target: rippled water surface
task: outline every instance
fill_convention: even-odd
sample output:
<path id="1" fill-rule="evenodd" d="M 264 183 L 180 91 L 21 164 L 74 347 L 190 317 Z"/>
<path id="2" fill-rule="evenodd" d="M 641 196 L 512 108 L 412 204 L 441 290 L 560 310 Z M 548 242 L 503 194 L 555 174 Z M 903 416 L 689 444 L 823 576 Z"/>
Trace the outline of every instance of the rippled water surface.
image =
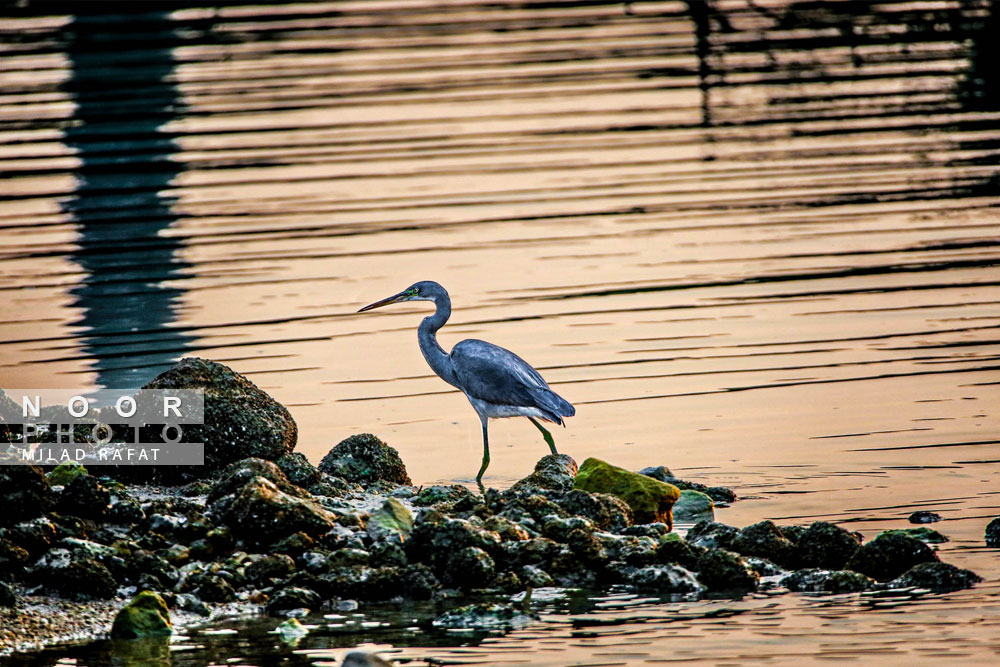
<path id="1" fill-rule="evenodd" d="M 631 469 L 664 463 L 681 476 L 734 487 L 744 499 L 718 514 L 727 523 L 835 521 L 870 536 L 922 508 L 942 513 L 943 559 L 976 570 L 989 580 L 975 590 L 949 595 L 892 598 L 783 596 L 680 604 L 610 598 L 598 604 L 551 603 L 539 623 L 497 639 L 380 632 L 319 633 L 293 656 L 320 664 L 360 641 L 397 644 L 407 657 L 472 663 L 629 664 L 703 658 L 717 664 L 760 658 L 789 665 L 806 658 L 996 662 L 1000 555 L 982 546 L 984 524 L 1000 512 L 1000 77 L 997 14 L 992 2 L 516 2 L 371 0 L 258 6 L 222 3 L 173 11 L 168 3 L 144 3 L 130 15 L 107 15 L 97 3 L 78 3 L 76 17 L 22 5 L 0 20 L 0 387 L 137 387 L 184 355 L 205 356 L 234 366 L 290 408 L 300 428 L 299 448 L 314 461 L 351 432 L 373 431 L 397 447 L 417 483 L 471 481 L 481 457 L 480 423 L 464 397 L 431 374 L 417 350 L 415 329 L 428 303 L 357 314 L 356 309 L 421 279 L 436 279 L 450 290 L 456 314 L 439 336 L 446 347 L 469 335 L 502 344 L 534 364 L 579 411 L 555 441 L 579 461 L 594 455 Z M 494 421 L 489 485 L 504 486 L 527 473 L 547 448 L 527 420 Z M 272 643 L 222 638 L 195 642 L 265 661 Z"/>

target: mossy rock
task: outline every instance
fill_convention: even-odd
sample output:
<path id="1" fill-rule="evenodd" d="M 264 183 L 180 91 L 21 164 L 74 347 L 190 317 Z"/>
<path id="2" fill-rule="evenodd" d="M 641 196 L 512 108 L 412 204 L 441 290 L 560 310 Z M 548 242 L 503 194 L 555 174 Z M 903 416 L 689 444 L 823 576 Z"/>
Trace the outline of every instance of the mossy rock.
<path id="1" fill-rule="evenodd" d="M 318 467 L 320 471 L 332 475 L 366 486 L 381 482 L 399 485 L 413 484 L 397 451 L 372 434 L 365 433 L 351 436 L 342 441 L 328 452 L 321 461 Z"/>
<path id="2" fill-rule="evenodd" d="M 936 530 L 925 527 L 918 527 L 916 528 L 892 529 L 884 531 L 880 534 L 892 534 L 908 536 L 922 541 L 929 544 L 935 544 L 948 542 L 949 538 Z"/>
<path id="3" fill-rule="evenodd" d="M 617 467 L 595 458 L 588 458 L 581 466 L 575 478 L 575 488 L 594 493 L 604 493 L 616 496 L 628 504 L 633 514 L 633 521 L 638 524 L 660 522 L 672 528 L 672 508 L 680 496 L 680 490 L 674 486 L 634 472 Z"/>
<path id="4" fill-rule="evenodd" d="M 87 470 L 83 465 L 76 461 L 67 461 L 59 464 L 45 475 L 51 487 L 52 486 L 67 486 L 79 476 L 88 474 Z"/>
<path id="5" fill-rule="evenodd" d="M 367 523 L 367 533 L 374 540 L 389 540 L 401 543 L 409 537 L 413 527 L 413 516 L 409 509 L 398 499 L 390 497 L 386 499 L 382 506 L 372 514 Z"/>
<path id="6" fill-rule="evenodd" d="M 168 608 L 162 597 L 155 592 L 143 591 L 134 598 L 120 610 L 114 620 L 111 631 L 111 637 L 117 639 L 137 639 L 172 635 L 173 627 Z"/>
<path id="7" fill-rule="evenodd" d="M 680 491 L 680 496 L 673 508 L 673 516 L 676 521 L 682 523 L 695 523 L 703 520 L 714 521 L 714 501 L 708 494 L 699 491 L 687 489 Z"/>

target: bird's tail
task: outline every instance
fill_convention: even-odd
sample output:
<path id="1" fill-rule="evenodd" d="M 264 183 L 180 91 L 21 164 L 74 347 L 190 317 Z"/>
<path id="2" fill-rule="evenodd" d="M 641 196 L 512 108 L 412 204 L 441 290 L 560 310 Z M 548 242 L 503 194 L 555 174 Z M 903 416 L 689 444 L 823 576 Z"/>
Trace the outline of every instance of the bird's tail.
<path id="1" fill-rule="evenodd" d="M 564 425 L 563 417 L 571 417 L 575 415 L 575 407 L 563 398 L 548 388 L 538 388 L 532 392 L 536 402 L 537 407 L 545 413 L 543 417 L 547 420 L 560 425 Z"/>

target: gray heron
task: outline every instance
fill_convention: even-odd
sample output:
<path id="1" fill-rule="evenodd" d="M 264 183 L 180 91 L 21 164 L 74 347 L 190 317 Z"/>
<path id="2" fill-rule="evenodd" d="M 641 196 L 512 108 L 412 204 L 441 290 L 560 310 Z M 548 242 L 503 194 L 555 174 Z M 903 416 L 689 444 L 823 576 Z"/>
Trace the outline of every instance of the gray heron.
<path id="1" fill-rule="evenodd" d="M 436 307 L 434 314 L 423 319 L 418 328 L 419 347 L 427 363 L 438 376 L 463 392 L 480 418 L 483 438 L 483 460 L 475 481 L 483 490 L 482 477 L 489 464 L 488 419 L 526 416 L 542 434 L 552 453 L 557 453 L 552 435 L 538 420 L 543 420 L 565 426 L 563 418 L 575 415 L 574 406 L 555 393 L 532 366 L 509 350 L 482 340 L 468 339 L 457 343 L 450 353 L 444 351 L 436 339 L 436 332 L 450 319 L 451 302 L 447 291 L 437 282 L 421 281 L 396 294 L 361 308 L 359 313 L 391 304 L 410 301 L 432 301 Z"/>

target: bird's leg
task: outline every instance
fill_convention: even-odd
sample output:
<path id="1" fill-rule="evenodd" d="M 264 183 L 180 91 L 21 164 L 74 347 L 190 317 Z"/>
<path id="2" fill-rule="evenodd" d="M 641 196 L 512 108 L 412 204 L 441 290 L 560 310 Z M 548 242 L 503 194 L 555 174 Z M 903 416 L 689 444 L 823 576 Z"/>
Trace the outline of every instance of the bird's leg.
<path id="1" fill-rule="evenodd" d="M 528 417 L 529 419 L 542 434 L 546 442 L 549 446 L 552 454 L 558 454 L 551 433 L 536 420 L 532 417 Z"/>
<path id="2" fill-rule="evenodd" d="M 490 462 L 488 439 L 488 421 L 486 417 L 481 418 L 483 435 L 483 454 L 482 465 L 476 477 L 476 481 L 482 493 L 485 495 L 485 489 L 481 481 L 482 477 Z"/>

